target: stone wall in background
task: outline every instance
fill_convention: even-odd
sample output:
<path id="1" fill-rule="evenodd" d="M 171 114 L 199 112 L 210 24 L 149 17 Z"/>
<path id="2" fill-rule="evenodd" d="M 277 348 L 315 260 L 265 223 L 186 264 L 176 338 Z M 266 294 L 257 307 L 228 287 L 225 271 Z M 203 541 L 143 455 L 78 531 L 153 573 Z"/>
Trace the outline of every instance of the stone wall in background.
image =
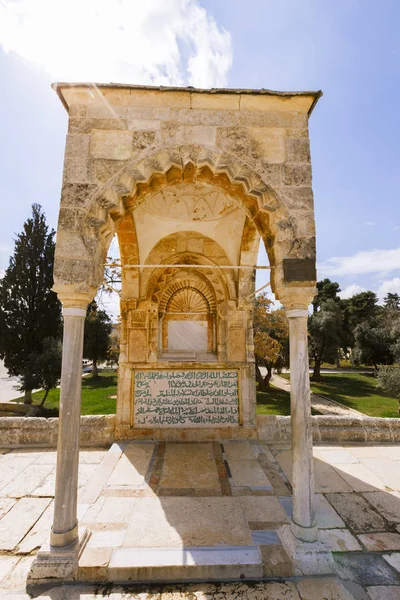
<path id="1" fill-rule="evenodd" d="M 239 440 L 254 439 L 269 443 L 290 441 L 291 437 L 290 417 L 271 415 L 258 415 L 257 420 L 257 427 L 184 429 L 132 429 L 128 439 L 148 440 L 197 441 L 233 439 Z M 339 417 L 333 416 L 312 416 L 314 443 L 337 442 L 392 443 L 400 441 L 400 419 Z M 0 417 L 0 447 L 31 445 L 56 446 L 58 430 L 58 418 L 49 419 L 30 417 Z M 81 416 L 81 446 L 110 446 L 115 440 L 115 415 Z"/>
<path id="2" fill-rule="evenodd" d="M 22 445 L 31 445 L 54 446 L 58 445 L 57 444 L 59 418 L 17 417 L 2 417 L 0 420 L 0 446 Z M 90 416 L 81 416 L 81 446 L 107 446 L 113 443 L 114 439 L 115 419 L 115 415 L 92 415 Z"/>

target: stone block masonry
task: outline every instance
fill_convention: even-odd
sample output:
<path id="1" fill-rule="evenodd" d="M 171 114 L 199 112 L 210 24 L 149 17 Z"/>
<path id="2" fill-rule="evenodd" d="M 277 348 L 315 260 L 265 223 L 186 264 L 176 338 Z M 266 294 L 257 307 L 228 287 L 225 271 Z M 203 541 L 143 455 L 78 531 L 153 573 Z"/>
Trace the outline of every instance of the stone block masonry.
<path id="1" fill-rule="evenodd" d="M 116 431 L 116 415 L 81 416 L 81 446 L 110 446 L 114 441 L 127 440 L 211 441 L 229 439 L 245 440 L 254 439 L 269 443 L 290 441 L 291 437 L 290 417 L 271 415 L 257 415 L 257 427 L 223 428 L 187 428 L 175 429 L 157 428 L 139 429 L 131 428 L 122 432 Z M 352 442 L 367 443 L 391 443 L 400 442 L 400 419 L 339 417 L 335 416 L 312 416 L 313 443 L 335 442 L 340 443 Z M 53 447 L 57 446 L 58 426 L 58 418 L 47 419 L 32 417 L 0 417 L 0 447 L 32 446 L 32 445 Z"/>

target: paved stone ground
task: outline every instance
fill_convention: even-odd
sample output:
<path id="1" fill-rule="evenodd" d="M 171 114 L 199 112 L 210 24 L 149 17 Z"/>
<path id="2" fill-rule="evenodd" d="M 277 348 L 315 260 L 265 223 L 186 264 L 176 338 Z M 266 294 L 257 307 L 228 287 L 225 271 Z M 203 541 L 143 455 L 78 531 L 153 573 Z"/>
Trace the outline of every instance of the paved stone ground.
<path id="1" fill-rule="evenodd" d="M 54 450 L 29 448 L 0 451 L 0 599 L 26 600 L 30 597 L 52 600 L 89 600 L 106 597 L 116 600 L 134 598 L 149 599 L 231 600 L 241 598 L 253 600 L 392 600 L 400 598 L 400 445 L 378 445 L 318 446 L 314 447 L 317 511 L 321 538 L 333 552 L 340 578 L 295 579 L 291 576 L 288 558 L 276 533 L 277 529 L 289 519 L 291 512 L 291 458 L 289 445 L 223 441 L 204 443 L 140 442 L 113 446 L 109 452 L 103 449 L 82 450 L 80 459 L 79 517 L 93 532 L 79 563 L 81 577 L 107 580 L 110 570 L 109 560 L 114 554 L 114 568 L 120 552 L 127 548 L 141 556 L 141 546 L 174 549 L 187 545 L 259 546 L 264 564 L 263 577 L 281 578 L 273 582 L 181 585 L 139 588 L 101 583 L 31 590 L 31 597 L 25 593 L 26 576 L 36 553 L 47 537 L 51 522 L 56 454 Z"/>

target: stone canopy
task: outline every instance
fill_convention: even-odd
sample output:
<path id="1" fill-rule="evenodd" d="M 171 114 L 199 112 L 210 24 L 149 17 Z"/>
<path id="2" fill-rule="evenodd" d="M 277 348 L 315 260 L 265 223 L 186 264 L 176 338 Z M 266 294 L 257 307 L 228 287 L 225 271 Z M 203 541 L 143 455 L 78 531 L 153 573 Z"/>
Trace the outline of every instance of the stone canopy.
<path id="1" fill-rule="evenodd" d="M 103 281 L 107 254 L 112 238 L 117 234 L 121 258 L 121 334 L 115 440 L 198 440 L 256 439 L 256 393 L 253 318 L 257 257 L 261 239 L 268 253 L 271 289 L 284 308 L 289 319 L 293 506 L 291 526 L 283 528 L 279 535 L 299 573 L 330 572 L 329 556 L 318 539 L 313 498 L 312 430 L 307 337 L 308 306 L 316 292 L 315 232 L 308 119 L 322 92 L 274 92 L 267 90 L 243 90 L 145 87 L 141 86 L 57 83 L 53 85 L 69 115 L 54 268 L 54 287 L 63 305 L 64 330 L 54 515 L 49 549 L 42 548 L 31 570 L 32 582 L 54 577 L 76 578 L 79 555 L 89 533 L 79 533 L 77 504 L 83 341 L 86 309 Z"/>
<path id="2" fill-rule="evenodd" d="M 252 312 L 255 288 L 254 272 L 261 238 L 269 256 L 272 292 L 288 308 L 305 307 L 315 293 L 315 234 L 308 127 L 308 118 L 322 92 L 273 92 L 266 90 L 199 90 L 191 88 L 156 88 L 126 85 L 62 84 L 53 85 L 69 114 L 63 181 L 56 246 L 54 287 L 65 306 L 75 306 L 81 297 L 83 306 L 94 296 L 103 279 L 108 247 L 115 233 L 118 237 L 122 272 L 121 307 L 121 344 L 117 412 L 117 437 L 126 438 L 136 424 L 132 406 L 133 369 L 138 366 L 181 367 L 188 362 L 195 368 L 234 367 L 240 371 L 240 425 L 255 426 L 256 409 Z"/>
<path id="3" fill-rule="evenodd" d="M 196 208 L 198 221 L 212 217 L 207 202 L 207 194 L 215 190 L 241 208 L 248 229 L 253 229 L 264 240 L 272 269 L 272 289 L 278 299 L 291 287 L 314 287 L 315 235 L 308 129 L 308 118 L 322 92 L 273 92 L 266 90 L 199 90 L 191 88 L 156 88 L 126 85 L 107 85 L 58 83 L 53 85 L 69 114 L 55 269 L 55 289 L 60 292 L 95 292 L 103 279 L 103 269 L 108 246 L 113 235 L 127 230 L 132 213 L 143 204 L 142 212 L 149 211 L 149 194 L 153 197 L 152 204 L 164 215 L 168 205 L 161 207 L 159 197 L 168 186 L 194 186 L 201 201 Z M 137 263 L 138 256 L 137 242 L 132 242 L 123 249 L 124 258 Z M 285 277 L 285 262 L 294 260 L 295 269 L 286 269 L 291 275 Z"/>

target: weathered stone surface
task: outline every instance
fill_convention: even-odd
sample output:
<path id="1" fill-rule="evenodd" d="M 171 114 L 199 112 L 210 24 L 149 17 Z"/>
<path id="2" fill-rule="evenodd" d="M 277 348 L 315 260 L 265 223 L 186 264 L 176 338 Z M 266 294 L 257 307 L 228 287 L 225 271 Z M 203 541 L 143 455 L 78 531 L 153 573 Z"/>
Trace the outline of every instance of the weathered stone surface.
<path id="1" fill-rule="evenodd" d="M 167 488 L 179 488 L 212 489 L 219 492 L 220 487 L 211 444 L 201 444 L 195 445 L 183 444 L 172 446 L 169 445 L 166 451 L 163 470 L 160 482 L 161 486 Z"/>
<path id="2" fill-rule="evenodd" d="M 124 160 L 129 159 L 132 155 L 132 132 L 125 130 L 92 130 L 90 137 L 90 154 L 93 158 L 119 160 Z"/>
<path id="3" fill-rule="evenodd" d="M 54 508 L 53 503 L 50 503 L 41 516 L 18 545 L 17 550 L 18 554 L 29 554 L 35 550 L 40 548 L 46 540 L 48 538 L 52 523 Z"/>
<path id="4" fill-rule="evenodd" d="M 378 458 L 366 458 L 361 460 L 365 466 L 378 476 L 389 489 L 396 490 L 400 490 L 400 474 L 397 461 L 387 458 L 382 459 Z"/>
<path id="5" fill-rule="evenodd" d="M 307 163 L 311 161 L 310 155 L 309 140 L 306 138 L 292 137 L 288 137 L 286 141 L 286 145 L 287 157 L 288 162 L 303 163 Z"/>
<path id="6" fill-rule="evenodd" d="M 247 496 L 239 497 L 239 499 L 246 518 L 248 522 L 281 523 L 289 521 L 286 514 L 283 510 L 277 498 L 265 496 L 257 497 Z"/>
<path id="7" fill-rule="evenodd" d="M 400 553 L 396 552 L 394 553 L 388 554 L 384 554 L 383 557 L 396 571 L 400 573 Z"/>
<path id="8" fill-rule="evenodd" d="M 322 541 L 330 551 L 335 552 L 361 551 L 363 549 L 352 534 L 346 529 L 330 529 L 326 530 L 322 529 L 319 532 L 319 536 Z"/>
<path id="9" fill-rule="evenodd" d="M 3 555 L 5 556 L 0 556 L 0 590 L 1 588 L 1 583 L 8 574 L 14 567 L 20 559 L 20 557 L 9 555 Z"/>
<path id="10" fill-rule="evenodd" d="M 283 163 L 285 159 L 285 131 L 280 128 L 249 128 L 249 135 L 256 145 L 256 149 L 265 160 L 270 163 Z"/>
<path id="11" fill-rule="evenodd" d="M 364 498 L 353 493 L 332 493 L 326 495 L 327 500 L 331 503 L 348 526 L 355 532 L 367 532 L 380 531 L 384 530 L 386 525 L 384 519 L 368 505 Z"/>
<path id="12" fill-rule="evenodd" d="M 400 550 L 400 535 L 397 533 L 387 532 L 382 533 L 373 533 L 369 534 L 359 535 L 359 539 L 364 546 L 366 547 L 368 551 L 372 551 L 377 552 L 395 550 Z"/>
<path id="13" fill-rule="evenodd" d="M 13 595 L 11 595 L 11 590 L 17 590 L 21 592 L 25 589 L 27 576 L 31 567 L 33 561 L 35 557 L 33 556 L 29 556 L 21 558 L 11 571 L 7 574 L 5 578 L 0 582 L 0 594 L 3 593 L 1 589 L 6 590 L 10 590 L 9 599 L 13 598 Z"/>
<path id="14" fill-rule="evenodd" d="M 311 168 L 307 164 L 307 166 L 295 164 L 286 164 L 284 168 L 283 175 L 283 181 L 284 185 L 291 186 L 309 186 L 311 183 Z"/>
<path id="15" fill-rule="evenodd" d="M 144 483 L 147 472 L 154 450 L 154 444 L 145 444 L 135 443 L 127 446 L 120 458 L 107 482 L 106 487 L 128 488 L 137 486 Z"/>
<path id="16" fill-rule="evenodd" d="M 335 467 L 338 473 L 351 487 L 356 492 L 372 492 L 378 489 L 385 489 L 385 486 L 382 480 L 378 478 L 375 474 L 362 464 L 358 463 L 353 464 L 340 464 Z"/>
<path id="17" fill-rule="evenodd" d="M 235 459 L 230 459 L 229 464 L 230 470 L 232 475 L 233 481 L 236 486 L 270 486 L 272 487 L 269 481 L 257 460 Z"/>
<path id="18" fill-rule="evenodd" d="M 355 600 L 353 595 L 345 588 L 342 582 L 336 578 L 320 578 L 318 579 L 303 579 L 298 582 L 297 586 L 303 600 L 329 600 Z"/>
<path id="19" fill-rule="evenodd" d="M 317 523 L 320 529 L 336 528 L 345 527 L 345 525 L 343 521 L 322 494 L 315 494 L 314 498 L 315 506 L 315 511 Z"/>
<path id="20" fill-rule="evenodd" d="M 12 508 L 0 521 L 0 550 L 13 550 L 35 523 L 47 507 L 50 502 L 50 498 L 22 498 Z"/>
<path id="21" fill-rule="evenodd" d="M 175 548 L 186 546 L 240 545 L 251 545 L 250 533 L 240 505 L 236 498 L 207 498 L 206 502 L 201 498 L 165 497 L 161 498 L 133 498 L 133 512 L 137 517 L 130 522 L 123 546 Z"/>
<path id="22" fill-rule="evenodd" d="M 79 578 L 85 581 L 107 581 L 107 569 L 112 553 L 112 548 L 109 547 L 101 548 L 86 546 L 79 560 Z"/>
<path id="23" fill-rule="evenodd" d="M 334 557 L 338 570 L 338 575 L 344 579 L 349 579 L 363 586 L 382 585 L 398 585 L 400 582 L 400 578 L 392 568 L 386 563 L 384 559 L 377 555 L 362 553 L 336 553 Z"/>
<path id="24" fill-rule="evenodd" d="M 378 586 L 368 587 L 367 590 L 371 600 L 398 600 L 400 597 L 400 586 L 393 585 L 395 586 L 376 585 Z"/>

